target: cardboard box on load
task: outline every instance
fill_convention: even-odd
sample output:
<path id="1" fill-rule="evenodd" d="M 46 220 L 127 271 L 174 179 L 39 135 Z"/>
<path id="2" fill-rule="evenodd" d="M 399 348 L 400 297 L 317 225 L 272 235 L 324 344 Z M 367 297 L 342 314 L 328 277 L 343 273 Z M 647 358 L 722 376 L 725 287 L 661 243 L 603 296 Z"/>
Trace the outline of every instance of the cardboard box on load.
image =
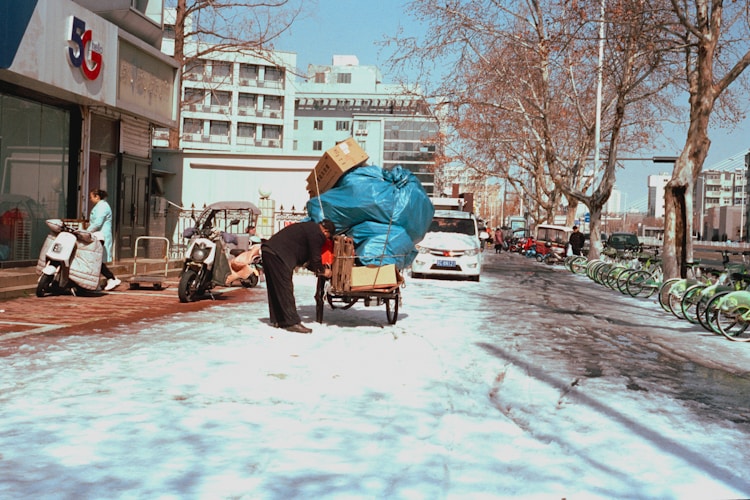
<path id="1" fill-rule="evenodd" d="M 350 286 L 352 291 L 370 290 L 383 289 L 387 290 L 398 285 L 398 281 L 395 264 L 384 265 L 379 267 L 373 266 L 355 266 L 351 268 Z"/>
<path id="2" fill-rule="evenodd" d="M 362 164 L 368 159 L 368 155 L 357 143 L 353 138 L 349 138 L 344 141 L 331 148 L 324 153 L 313 170 L 307 178 L 307 190 L 311 198 L 319 195 L 332 188 L 343 174 L 350 169 Z"/>

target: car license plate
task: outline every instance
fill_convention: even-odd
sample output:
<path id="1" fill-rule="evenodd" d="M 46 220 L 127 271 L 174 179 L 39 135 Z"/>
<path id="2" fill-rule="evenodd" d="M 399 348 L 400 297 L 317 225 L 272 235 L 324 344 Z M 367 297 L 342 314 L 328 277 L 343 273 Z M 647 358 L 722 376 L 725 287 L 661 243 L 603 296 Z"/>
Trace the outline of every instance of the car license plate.
<path id="1" fill-rule="evenodd" d="M 455 267 L 456 265 L 456 261 L 454 260 L 450 260 L 438 259 L 437 262 L 437 266 L 442 267 Z"/>

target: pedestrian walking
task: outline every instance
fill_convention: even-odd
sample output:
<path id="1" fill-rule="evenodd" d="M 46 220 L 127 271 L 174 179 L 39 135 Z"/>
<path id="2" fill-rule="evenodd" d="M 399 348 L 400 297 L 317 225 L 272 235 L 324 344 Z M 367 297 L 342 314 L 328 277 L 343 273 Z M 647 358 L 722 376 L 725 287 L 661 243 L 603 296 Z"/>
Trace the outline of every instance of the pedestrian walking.
<path id="1" fill-rule="evenodd" d="M 311 221 L 292 224 L 279 231 L 261 245 L 261 252 L 266 282 L 270 322 L 274 326 L 298 333 L 312 333 L 311 329 L 302 324 L 297 310 L 293 285 L 293 275 L 295 268 L 304 265 L 311 271 L 320 276 L 331 277 L 331 270 L 323 265 L 321 258 L 324 243 L 335 234 L 335 225 L 329 220 L 325 219 L 319 223 Z"/>
<path id="2" fill-rule="evenodd" d="M 573 231 L 569 238 L 569 242 L 573 255 L 582 255 L 582 250 L 585 242 L 585 238 L 583 234 L 579 230 L 578 226 L 573 226 Z"/>
<path id="3" fill-rule="evenodd" d="M 504 242 L 502 229 L 499 226 L 494 233 L 494 245 L 495 253 L 501 253 L 503 249 Z"/>
<path id="4" fill-rule="evenodd" d="M 106 264 L 112 261 L 113 250 L 112 215 L 112 211 L 110 205 L 105 201 L 108 195 L 105 190 L 97 189 L 92 189 L 89 193 L 89 199 L 92 205 L 89 218 L 89 223 L 87 230 L 91 232 L 99 231 L 103 236 L 103 253 L 100 273 L 108 280 L 104 289 L 108 291 L 113 289 L 120 285 L 121 281 L 112 272 Z"/>

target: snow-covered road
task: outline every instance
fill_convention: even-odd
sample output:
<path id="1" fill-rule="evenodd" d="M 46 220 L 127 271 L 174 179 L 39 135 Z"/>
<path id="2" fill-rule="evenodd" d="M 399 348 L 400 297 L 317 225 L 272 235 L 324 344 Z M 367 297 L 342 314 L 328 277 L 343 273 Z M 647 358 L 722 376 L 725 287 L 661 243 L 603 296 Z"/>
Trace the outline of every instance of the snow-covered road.
<path id="1" fill-rule="evenodd" d="M 670 318 L 654 302 L 623 297 L 569 273 L 514 255 L 487 254 L 481 282 L 408 279 L 397 324 L 387 325 L 384 308 L 357 305 L 346 311 L 325 309 L 325 325 L 314 324 L 314 280 L 308 276 L 296 277 L 298 305 L 313 335 L 298 335 L 269 327 L 266 303 L 218 304 L 207 309 L 131 325 L 97 335 L 55 338 L 27 337 L 19 350 L 0 360 L 0 498 L 390 498 L 621 498 L 734 498 L 750 496 L 748 403 L 746 367 L 750 366 L 750 345 L 732 343 Z"/>

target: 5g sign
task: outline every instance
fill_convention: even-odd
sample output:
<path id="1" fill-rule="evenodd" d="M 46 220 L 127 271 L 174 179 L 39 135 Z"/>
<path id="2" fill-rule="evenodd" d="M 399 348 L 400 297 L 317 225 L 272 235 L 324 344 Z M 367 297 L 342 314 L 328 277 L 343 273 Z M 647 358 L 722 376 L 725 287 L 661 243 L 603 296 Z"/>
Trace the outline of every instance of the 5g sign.
<path id="1" fill-rule="evenodd" d="M 84 21 L 76 17 L 72 17 L 70 36 L 70 42 L 72 46 L 68 48 L 68 52 L 70 63 L 75 67 L 80 68 L 84 75 L 89 80 L 96 80 L 101 72 L 102 62 L 102 48 L 99 43 L 92 40 L 93 35 L 92 30 L 86 30 L 86 25 Z"/>

